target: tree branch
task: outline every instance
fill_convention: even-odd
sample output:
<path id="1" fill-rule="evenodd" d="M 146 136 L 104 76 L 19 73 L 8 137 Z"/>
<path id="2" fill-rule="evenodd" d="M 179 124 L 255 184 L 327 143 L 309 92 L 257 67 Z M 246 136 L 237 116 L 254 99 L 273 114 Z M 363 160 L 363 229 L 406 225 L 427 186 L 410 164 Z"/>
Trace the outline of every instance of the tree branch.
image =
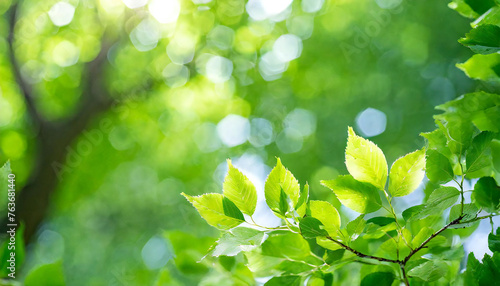
<path id="1" fill-rule="evenodd" d="M 9 31 L 7 39 L 9 50 L 9 60 L 11 64 L 14 77 L 20 89 L 23 96 L 27 111 L 31 118 L 34 124 L 37 126 L 43 123 L 43 119 L 38 110 L 34 101 L 32 90 L 32 86 L 24 80 L 21 74 L 19 64 L 15 56 L 14 39 L 15 26 L 17 22 L 18 3 L 12 5 L 8 13 L 9 17 Z"/>
<path id="2" fill-rule="evenodd" d="M 443 227 L 439 230 L 434 233 L 428 238 L 418 247 L 411 251 L 407 257 L 402 261 L 403 266 L 407 263 L 412 256 L 425 247 L 425 245 L 442 232 L 447 229 L 451 226 L 457 224 L 459 224 L 461 219 L 464 217 L 462 216 L 460 216 L 460 217 L 452 221 Z"/>
<path id="3" fill-rule="evenodd" d="M 364 254 L 352 248 L 341 242 L 336 240 L 329 236 L 326 236 L 327 239 L 339 245 L 343 248 L 351 252 L 361 258 L 365 258 L 378 260 L 379 261 L 395 263 L 399 264 L 401 261 L 398 260 L 388 259 L 381 257 L 374 256 L 370 255 Z"/>
<path id="4" fill-rule="evenodd" d="M 405 268 L 405 265 L 401 263 L 400 262 L 400 267 L 402 272 L 403 280 L 403 281 L 406 286 L 410 286 L 410 285 L 407 275 Z"/>

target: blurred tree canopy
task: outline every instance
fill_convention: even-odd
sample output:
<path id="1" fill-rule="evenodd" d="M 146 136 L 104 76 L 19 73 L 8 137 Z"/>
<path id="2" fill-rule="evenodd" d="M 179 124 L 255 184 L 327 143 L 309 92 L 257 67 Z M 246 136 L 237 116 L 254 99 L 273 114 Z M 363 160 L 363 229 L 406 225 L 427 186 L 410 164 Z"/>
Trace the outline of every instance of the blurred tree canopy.
<path id="1" fill-rule="evenodd" d="M 210 257 L 199 262 L 217 236 L 180 194 L 187 189 L 190 194 L 220 191 L 228 157 L 253 179 L 261 193 L 265 178 L 278 155 L 301 182 L 311 181 L 311 196 L 333 201 L 335 196 L 318 182 L 345 172 L 343 152 L 348 124 L 385 150 L 388 162 L 423 145 L 418 133 L 434 129 L 433 116 L 435 106 L 474 89 L 476 84 L 455 67 L 473 54 L 456 41 L 468 29 L 468 21 L 447 7 L 446 1 L 380 0 L 295 0 L 222 0 L 78 0 L 58 1 L 4 0 L 0 4 L 0 165 L 9 160 L 17 179 L 19 216 L 25 223 L 24 236 L 29 244 L 20 280 L 41 273 L 61 272 L 67 285 L 245 285 L 253 283 L 250 271 L 236 261 L 214 261 Z M 238 268 L 235 276 L 226 269 L 232 265 Z"/>

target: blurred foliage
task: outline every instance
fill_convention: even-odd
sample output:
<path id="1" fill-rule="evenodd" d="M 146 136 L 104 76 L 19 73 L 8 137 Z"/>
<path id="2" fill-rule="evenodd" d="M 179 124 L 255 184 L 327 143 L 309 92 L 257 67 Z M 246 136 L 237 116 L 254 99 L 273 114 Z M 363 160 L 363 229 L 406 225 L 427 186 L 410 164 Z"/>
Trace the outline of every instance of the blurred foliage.
<path id="1" fill-rule="evenodd" d="M 110 94 L 119 102 L 94 121 L 72 146 L 53 199 L 51 212 L 27 255 L 21 278 L 45 265 L 53 271 L 63 271 L 67 285 L 212 285 L 225 283 L 242 285 L 254 279 L 240 258 L 206 258 L 199 262 L 218 233 L 208 226 L 179 194 L 184 191 L 194 194 L 221 192 L 227 157 L 251 176 L 263 201 L 263 181 L 278 155 L 301 182 L 311 181 L 311 197 L 340 203 L 318 182 L 345 172 L 343 152 L 348 124 L 364 135 L 377 128 L 371 139 L 385 151 L 388 161 L 423 145 L 419 132 L 433 130 L 434 107 L 475 89 L 476 85 L 454 66 L 465 61 L 472 53 L 456 42 L 469 28 L 467 20 L 448 8 L 444 1 L 330 0 L 276 1 L 276 7 L 266 7 L 266 1 L 227 0 L 223 1 L 183 0 L 157 1 L 123 0 L 22 1 L 16 32 L 15 48 L 23 77 L 35 88 L 38 109 L 49 119 L 65 118 L 74 112 L 85 89 L 83 78 L 85 65 L 97 55 L 101 45 L 112 45 L 108 55 L 109 64 L 104 79 Z M 26 182 L 35 160 L 37 138 L 29 120 L 9 63 L 7 42 L 8 10 L 14 1 L 0 2 L 0 93 L 0 164 L 9 159 L 19 188 Z M 485 71 L 467 68 L 483 62 L 489 64 L 488 55 L 475 55 L 459 67 L 474 79 L 492 78 L 496 65 Z M 460 13 L 475 17 L 479 15 L 461 1 L 457 1 Z M 359 277 L 358 265 L 335 279 Z M 362 117 L 368 107 L 380 111 Z M 83 144 L 91 147 L 89 152 L 81 152 Z M 113 123 L 108 129 L 103 122 Z"/>

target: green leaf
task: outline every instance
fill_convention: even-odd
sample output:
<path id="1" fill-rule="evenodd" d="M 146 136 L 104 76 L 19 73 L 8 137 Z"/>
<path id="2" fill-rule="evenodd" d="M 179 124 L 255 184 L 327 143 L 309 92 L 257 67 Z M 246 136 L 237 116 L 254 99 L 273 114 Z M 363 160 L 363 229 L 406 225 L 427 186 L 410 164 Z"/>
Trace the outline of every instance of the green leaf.
<path id="1" fill-rule="evenodd" d="M 324 201 L 310 200 L 310 206 L 311 216 L 319 220 L 323 224 L 325 229 L 331 237 L 336 237 L 341 223 L 340 216 L 336 208 L 328 202 Z"/>
<path id="2" fill-rule="evenodd" d="M 403 219 L 406 221 L 408 221 L 418 214 L 424 209 L 425 209 L 425 205 L 423 204 L 419 205 L 416 205 L 411 207 L 407 209 L 402 212 Z"/>
<path id="3" fill-rule="evenodd" d="M 301 276 L 295 275 L 284 275 L 286 276 L 282 276 L 274 277 L 264 284 L 264 286 L 281 286 L 285 285 L 290 286 L 300 286 L 301 284 Z"/>
<path id="4" fill-rule="evenodd" d="M 484 24 L 486 25 L 481 25 L 473 29 L 468 33 L 467 33 L 465 38 L 462 38 L 458 41 L 462 44 L 468 47 L 476 53 L 483 54 L 487 54 L 494 53 L 500 51 L 500 27 L 494 25 L 488 24 Z"/>
<path id="5" fill-rule="evenodd" d="M 227 271 L 231 271 L 234 267 L 236 263 L 236 261 L 235 257 L 231 256 L 220 256 L 218 261 L 224 268 Z"/>
<path id="6" fill-rule="evenodd" d="M 200 196 L 190 196 L 184 193 L 181 193 L 198 211 L 202 217 L 206 220 L 208 224 L 217 228 L 225 230 L 226 229 L 231 229 L 245 221 L 234 217 L 226 215 L 226 209 L 229 208 L 228 211 L 230 211 L 231 203 L 226 202 L 225 204 L 223 203 L 224 199 L 223 195 L 214 193 L 204 194 Z"/>
<path id="7" fill-rule="evenodd" d="M 486 12 L 491 8 L 496 5 L 494 0 L 465 0 L 465 4 L 466 2 L 474 11 L 480 15 Z"/>
<path id="8" fill-rule="evenodd" d="M 397 226 L 395 222 L 382 226 L 381 226 L 374 223 L 367 223 L 367 224 L 363 238 L 366 239 L 378 239 L 388 234 L 391 235 L 391 232 L 397 229 Z"/>
<path id="9" fill-rule="evenodd" d="M 352 221 L 347 224 L 346 229 L 347 232 L 351 238 L 351 240 L 355 240 L 363 231 L 367 222 L 364 219 L 364 214 L 359 215 L 356 219 Z"/>
<path id="10" fill-rule="evenodd" d="M 460 191 L 454 187 L 440 187 L 432 192 L 428 199 L 426 203 L 426 210 L 430 208 L 430 211 L 434 210 L 436 212 L 441 212 L 456 203 L 458 198 L 460 194 Z"/>
<path id="11" fill-rule="evenodd" d="M 237 254 L 242 251 L 248 251 L 255 248 L 263 243 L 265 233 L 259 230 L 242 227 L 238 227 L 233 229 L 228 232 L 224 233 L 220 239 L 216 243 L 215 249 L 212 253 L 212 256 L 219 256 L 224 255 L 229 256 L 233 256 Z"/>
<path id="12" fill-rule="evenodd" d="M 305 239 L 299 234 L 288 232 L 283 233 L 271 234 L 262 245 L 262 254 L 264 255 L 283 258 L 291 258 L 296 260 L 300 260 L 304 259 L 310 255 L 310 249 L 309 245 Z"/>
<path id="13" fill-rule="evenodd" d="M 295 261 L 285 260 L 279 264 L 276 268 L 276 269 L 282 271 L 284 275 L 285 274 L 300 274 L 304 272 L 310 271 L 314 267 L 309 264 L 301 262 Z"/>
<path id="14" fill-rule="evenodd" d="M 432 182 L 439 183 L 445 183 L 453 179 L 453 170 L 451 165 L 449 159 L 442 154 L 435 150 L 430 149 L 426 151 L 426 170 L 427 176 Z"/>
<path id="15" fill-rule="evenodd" d="M 226 197 L 223 197 L 223 210 L 225 215 L 229 217 L 235 218 L 235 219 L 243 221 L 245 220 L 243 215 L 241 211 L 238 208 L 231 200 Z"/>
<path id="16" fill-rule="evenodd" d="M 26 286 L 62 286 L 66 285 L 64 279 L 64 275 L 62 265 L 60 261 L 55 263 L 43 265 L 29 272 L 25 279 L 24 284 Z"/>
<path id="17" fill-rule="evenodd" d="M 450 207 L 456 203 L 460 193 L 456 188 L 452 187 L 440 187 L 432 192 L 423 208 L 419 209 L 418 212 L 413 214 L 410 219 L 414 220 L 417 219 L 422 219 L 426 217 L 438 213 L 442 213 L 446 209 Z"/>
<path id="18" fill-rule="evenodd" d="M 412 242 L 413 247 L 416 248 L 418 247 L 433 234 L 433 230 L 431 228 L 427 227 L 422 227 L 417 234 L 413 239 Z"/>
<path id="19" fill-rule="evenodd" d="M 496 234 L 493 234 L 493 232 L 488 235 L 488 245 L 489 249 L 493 252 L 500 252 L 500 228 L 497 228 Z"/>
<path id="20" fill-rule="evenodd" d="M 419 135 L 427 139 L 428 144 L 428 148 L 426 149 L 433 149 L 448 157 L 451 156 L 451 152 L 447 146 L 447 139 L 442 130 L 438 128 L 438 129 L 435 130 L 431 132 L 426 133 L 422 133 Z"/>
<path id="21" fill-rule="evenodd" d="M 232 165 L 231 160 L 227 160 L 228 168 L 228 172 L 225 178 L 223 185 L 223 192 L 224 196 L 231 200 L 242 212 L 250 216 L 254 213 L 257 201 L 257 195 L 255 187 L 251 181 L 248 178 Z"/>
<path id="22" fill-rule="evenodd" d="M 479 210 L 475 204 L 464 204 L 463 211 L 463 215 L 464 217 L 460 220 L 463 221 L 468 221 L 473 219 L 477 217 Z M 450 210 L 450 212 L 448 222 L 450 222 L 456 219 L 460 216 L 461 210 L 461 206 L 462 205 L 458 204 L 453 206 Z M 470 226 L 478 222 L 474 222 L 470 223 L 462 223 L 451 226 L 449 227 L 452 228 L 461 228 Z"/>
<path id="23" fill-rule="evenodd" d="M 277 164 L 270 173 L 266 180 L 265 185 L 265 194 L 266 202 L 271 209 L 276 212 L 280 213 L 280 207 L 281 189 L 285 192 L 291 200 L 293 208 L 298 202 L 300 194 L 300 189 L 298 181 L 295 178 L 292 173 L 283 166 L 279 157 L 277 160 Z"/>
<path id="24" fill-rule="evenodd" d="M 361 282 L 360 286 L 371 286 L 375 285 L 380 286 L 391 286 L 395 278 L 393 273 L 387 272 L 374 272 L 376 273 L 371 273 L 365 276 Z"/>
<path id="25" fill-rule="evenodd" d="M 500 187 L 496 183 L 494 179 L 490 177 L 483 177 L 478 180 L 474 186 L 474 188 L 472 196 L 477 206 L 482 208 L 488 212 L 493 213 L 491 212 L 495 212 L 499 209 L 500 199 Z"/>
<path id="26" fill-rule="evenodd" d="M 396 222 L 394 218 L 392 217 L 386 217 L 380 216 L 382 217 L 374 217 L 367 220 L 367 223 L 371 223 L 375 224 L 379 226 L 385 226 L 389 224 L 394 223 Z"/>
<path id="27" fill-rule="evenodd" d="M 325 252 L 325 256 L 326 256 L 324 259 L 325 263 L 332 265 L 341 260 L 345 252 L 345 249 L 339 249 L 337 250 L 328 250 Z"/>
<path id="28" fill-rule="evenodd" d="M 255 277 L 259 277 L 274 276 L 279 275 L 280 271 L 274 268 L 279 265 L 284 259 L 280 257 L 270 256 L 263 253 L 261 248 L 257 248 L 251 251 L 243 252 L 245 257 L 248 262 L 247 265 L 249 269 L 254 275 Z"/>
<path id="29" fill-rule="evenodd" d="M 450 8 L 456 11 L 462 15 L 462 16 L 473 19 L 478 17 L 479 16 L 470 6 L 466 4 L 464 0 L 452 0 L 448 5 Z"/>
<path id="30" fill-rule="evenodd" d="M 423 149 L 408 154 L 396 160 L 391 168 L 389 178 L 389 193 L 394 197 L 405 196 L 413 192 L 419 185 L 425 174 L 423 170 L 425 166 L 425 150 Z"/>
<path id="31" fill-rule="evenodd" d="M 471 146 L 467 150 L 466 156 L 466 160 L 467 172 L 474 172 L 479 170 L 490 165 L 491 165 L 491 158 L 486 151 L 495 135 L 494 133 L 488 131 L 484 131 L 474 137 Z"/>
<path id="32" fill-rule="evenodd" d="M 485 285 L 498 285 L 498 277 L 500 277 L 500 252 L 494 252 L 492 257 L 487 254 L 484 255 L 482 262 L 482 264 L 475 258 L 473 253 L 471 252 L 468 257 L 466 270 L 464 274 L 465 285 L 476 285 L 480 286 Z"/>
<path id="33" fill-rule="evenodd" d="M 436 122 L 445 135 L 447 139 L 447 145 L 452 153 L 458 155 L 462 155 L 469 146 L 471 142 L 474 130 L 473 126 L 468 119 L 465 118 L 462 114 L 454 113 L 449 113 L 447 114 L 442 114 L 434 116 L 437 120 Z M 441 106 L 436 107 L 440 108 Z"/>
<path id="34" fill-rule="evenodd" d="M 451 125 L 451 131 L 456 132 L 462 132 L 468 136 L 471 131 L 470 128 L 471 127 L 470 120 L 481 131 L 489 131 L 498 132 L 500 124 L 500 116 L 498 111 L 500 104 L 500 95 L 480 91 L 463 95 L 456 99 L 435 107 L 446 112 L 437 116 L 443 120 L 447 121 L 451 117 L 451 121 L 454 121 L 459 124 Z M 454 148 L 461 147 L 456 144 L 451 143 L 450 148 Z M 442 131 L 448 133 L 449 131 L 443 126 Z M 451 150 L 458 154 L 458 150 Z M 460 137 L 455 134 L 451 137 Z M 464 137 L 466 142 L 469 139 Z"/>
<path id="35" fill-rule="evenodd" d="M 284 217 L 288 211 L 290 206 L 288 202 L 288 197 L 287 195 L 281 187 L 279 203 L 279 213 Z"/>
<path id="36" fill-rule="evenodd" d="M 447 267 L 446 263 L 438 261 L 428 261 L 421 264 L 411 269 L 407 274 L 411 277 L 417 277 L 427 282 L 431 282 L 435 281 L 439 279 L 445 275 L 447 271 Z"/>
<path id="37" fill-rule="evenodd" d="M 465 72 L 466 75 L 471 78 L 486 81 L 490 81 L 499 82 L 500 78 L 495 69 L 500 63 L 500 54 L 495 53 L 487 55 L 475 54 L 464 63 L 460 64 L 457 64 L 457 67 Z"/>
<path id="38" fill-rule="evenodd" d="M 497 173 L 500 173 L 500 141 L 498 140 L 493 140 L 491 143 L 490 148 L 491 146 L 491 153 L 492 157 L 493 165 Z"/>
<path id="39" fill-rule="evenodd" d="M 361 182 L 369 183 L 381 190 L 384 189 L 387 178 L 387 174 L 388 168 L 385 156 L 380 148 L 372 142 L 356 135 L 352 128 L 349 126 L 348 135 L 348 141 L 346 151 L 346 165 L 348 170 L 352 177 Z"/>
<path id="40" fill-rule="evenodd" d="M 202 237 L 196 236 L 177 230 L 178 231 L 172 230 L 164 232 L 164 236 L 169 242 L 173 249 L 173 251 L 167 248 L 168 251 L 167 255 L 174 256 L 174 261 L 177 269 L 182 272 L 191 275 L 201 275 L 206 274 L 209 270 L 208 264 L 198 263 L 205 255 L 210 247 L 216 242 L 214 238 L 210 237 Z"/>
<path id="41" fill-rule="evenodd" d="M 300 231 L 303 237 L 306 238 L 315 238 L 320 236 L 325 237 L 329 235 L 325 227 L 321 221 L 313 217 L 305 217 L 300 221 L 299 225 Z"/>
<path id="42" fill-rule="evenodd" d="M 323 185 L 331 189 L 335 194 L 342 204 L 351 209 L 360 213 L 368 213 L 376 211 L 381 208 L 381 199 L 377 187 L 374 186 L 368 183 L 364 183 L 356 180 L 350 175 L 343 176 L 339 176 L 336 180 L 320 181 Z"/>
<path id="43" fill-rule="evenodd" d="M 295 210 L 297 210 L 297 212 L 301 217 L 305 215 L 307 206 L 307 203 L 309 199 L 309 185 L 306 183 L 303 188 L 303 189 L 300 194 L 299 199 L 295 207 Z"/>

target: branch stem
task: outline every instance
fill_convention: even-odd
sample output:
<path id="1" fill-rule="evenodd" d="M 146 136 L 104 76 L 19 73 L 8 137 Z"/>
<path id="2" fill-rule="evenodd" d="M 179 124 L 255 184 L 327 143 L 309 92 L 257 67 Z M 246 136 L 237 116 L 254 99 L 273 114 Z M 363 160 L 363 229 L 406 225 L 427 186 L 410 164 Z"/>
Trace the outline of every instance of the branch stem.
<path id="1" fill-rule="evenodd" d="M 462 216 L 460 216 L 460 217 L 452 221 L 443 227 L 439 230 L 435 232 L 428 238 L 422 243 L 421 242 L 420 246 L 411 251 L 408 255 L 402 262 L 403 265 L 407 265 L 406 264 L 412 256 L 425 247 L 427 243 L 428 243 L 434 238 L 442 232 L 447 229 L 451 226 L 457 224 L 459 224 L 461 219 L 464 217 Z"/>
<path id="2" fill-rule="evenodd" d="M 384 262 L 399 263 L 401 262 L 398 260 L 389 259 L 381 257 L 369 255 L 362 253 L 356 250 L 337 240 L 329 236 L 326 236 L 327 239 L 339 245 L 343 248 L 351 252 L 361 258 L 365 258 L 372 259 Z"/>
<path id="3" fill-rule="evenodd" d="M 402 263 L 400 263 L 400 267 L 402 272 L 403 281 L 406 286 L 410 286 L 410 285 L 407 275 L 405 268 L 405 265 Z"/>

